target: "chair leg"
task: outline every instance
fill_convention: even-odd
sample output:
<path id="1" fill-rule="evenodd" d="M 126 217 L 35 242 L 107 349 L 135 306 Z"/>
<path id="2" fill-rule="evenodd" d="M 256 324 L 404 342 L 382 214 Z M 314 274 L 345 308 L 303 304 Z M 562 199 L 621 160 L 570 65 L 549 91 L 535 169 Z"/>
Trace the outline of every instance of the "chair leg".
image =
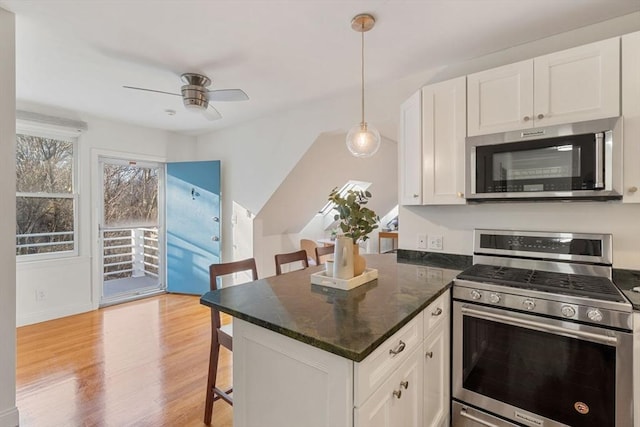
<path id="1" fill-rule="evenodd" d="M 218 362 L 220 350 L 220 345 L 217 341 L 212 342 L 211 346 L 209 367 L 205 407 L 204 422 L 207 426 L 211 424 L 214 400 L 215 396 L 215 387 L 217 374 Z"/>

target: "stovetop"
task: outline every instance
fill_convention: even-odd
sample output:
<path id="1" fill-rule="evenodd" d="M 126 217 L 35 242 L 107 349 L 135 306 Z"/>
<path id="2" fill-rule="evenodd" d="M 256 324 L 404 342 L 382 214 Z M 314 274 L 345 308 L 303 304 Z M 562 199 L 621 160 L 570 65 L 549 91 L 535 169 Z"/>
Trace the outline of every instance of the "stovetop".
<path id="1" fill-rule="evenodd" d="M 487 283 L 491 283 L 516 288 L 548 293 L 581 297 L 614 302 L 626 302 L 624 297 L 612 281 L 605 277 L 553 272 L 538 270 L 480 264 L 476 264 L 458 275 L 458 279 Z"/>

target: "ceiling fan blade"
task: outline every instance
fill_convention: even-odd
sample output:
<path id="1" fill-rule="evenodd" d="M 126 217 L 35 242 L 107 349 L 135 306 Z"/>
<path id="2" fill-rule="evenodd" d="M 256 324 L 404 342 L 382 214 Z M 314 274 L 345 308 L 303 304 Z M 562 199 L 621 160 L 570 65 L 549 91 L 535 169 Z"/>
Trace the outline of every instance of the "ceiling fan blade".
<path id="1" fill-rule="evenodd" d="M 240 89 L 223 89 L 219 90 L 209 90 L 209 101 L 217 102 L 234 101 L 244 101 L 249 99 L 248 95 L 244 91 Z"/>
<path id="2" fill-rule="evenodd" d="M 158 93 L 172 95 L 177 96 L 181 96 L 181 94 L 170 93 L 168 92 L 156 90 L 148 89 L 144 88 L 127 86 L 123 86 L 123 88 L 138 90 Z"/>
<path id="3" fill-rule="evenodd" d="M 209 104 L 207 108 L 203 110 L 202 111 L 202 115 L 207 119 L 211 121 L 217 120 L 222 118 L 222 116 L 217 109 L 210 104 Z"/>

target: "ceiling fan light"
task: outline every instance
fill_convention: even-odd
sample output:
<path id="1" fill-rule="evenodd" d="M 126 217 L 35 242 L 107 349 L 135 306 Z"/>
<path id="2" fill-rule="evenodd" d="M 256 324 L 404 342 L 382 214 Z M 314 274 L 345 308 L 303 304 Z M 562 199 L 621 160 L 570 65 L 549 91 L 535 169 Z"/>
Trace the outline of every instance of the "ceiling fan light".
<path id="1" fill-rule="evenodd" d="M 351 128 L 346 137 L 346 144 L 348 149 L 353 156 L 361 158 L 365 158 L 370 157 L 376 154 L 380 147 L 381 141 L 380 135 L 377 129 L 368 126 L 367 123 L 362 123 Z"/>

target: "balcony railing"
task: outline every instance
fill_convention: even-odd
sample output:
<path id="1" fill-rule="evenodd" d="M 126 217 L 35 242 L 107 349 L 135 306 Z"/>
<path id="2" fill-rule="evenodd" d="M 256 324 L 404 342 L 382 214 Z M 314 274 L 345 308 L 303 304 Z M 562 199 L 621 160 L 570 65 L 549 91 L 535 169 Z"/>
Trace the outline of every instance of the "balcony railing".
<path id="1" fill-rule="evenodd" d="M 158 279 L 159 272 L 158 227 L 126 227 L 124 228 L 108 228 L 102 230 L 103 248 L 103 281 L 124 278 L 150 276 Z"/>

